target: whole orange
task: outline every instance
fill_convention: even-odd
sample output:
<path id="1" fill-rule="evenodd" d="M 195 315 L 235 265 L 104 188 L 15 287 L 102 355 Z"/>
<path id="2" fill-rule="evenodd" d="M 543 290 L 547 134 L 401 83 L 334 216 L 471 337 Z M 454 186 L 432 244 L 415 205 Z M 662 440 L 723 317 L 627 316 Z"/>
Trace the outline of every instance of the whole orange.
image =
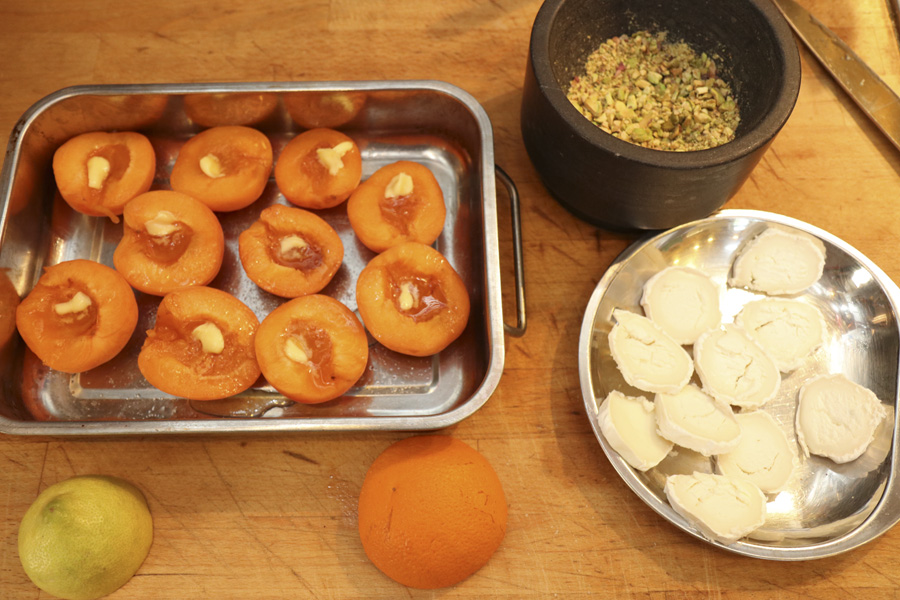
<path id="1" fill-rule="evenodd" d="M 507 522 L 507 504 L 500 481 L 490 464 L 480 453 L 463 442 L 447 436 L 418 436 L 405 439 L 388 447 L 370 466 L 360 492 L 358 525 L 363 548 L 371 561 L 384 573 L 399 583 L 415 588 L 432 589 L 453 585 L 467 578 L 485 565 L 499 546 L 504 536 Z"/>

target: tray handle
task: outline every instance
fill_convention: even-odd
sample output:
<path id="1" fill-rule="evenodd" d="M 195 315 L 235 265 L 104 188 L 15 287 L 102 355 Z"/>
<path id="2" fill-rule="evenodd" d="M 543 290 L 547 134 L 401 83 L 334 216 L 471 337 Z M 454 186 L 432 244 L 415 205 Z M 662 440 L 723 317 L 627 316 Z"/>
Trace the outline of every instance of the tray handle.
<path id="1" fill-rule="evenodd" d="M 521 235 L 521 225 L 519 195 L 514 182 L 509 176 L 499 165 L 495 165 L 496 176 L 506 189 L 510 204 L 514 261 L 515 290 L 517 317 L 515 326 L 504 323 L 504 329 L 507 335 L 519 338 L 525 334 L 527 324 L 525 302 L 524 266 L 523 249 Z"/>

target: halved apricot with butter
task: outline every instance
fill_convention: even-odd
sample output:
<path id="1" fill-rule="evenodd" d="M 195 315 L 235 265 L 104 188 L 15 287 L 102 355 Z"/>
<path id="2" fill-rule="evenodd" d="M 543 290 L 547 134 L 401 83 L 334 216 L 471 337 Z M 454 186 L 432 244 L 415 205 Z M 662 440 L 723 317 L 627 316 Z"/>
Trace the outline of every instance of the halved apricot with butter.
<path id="1" fill-rule="evenodd" d="M 273 205 L 263 210 L 259 219 L 239 235 L 239 250 L 241 262 L 248 277 L 263 289 L 279 296 L 291 298 L 319 292 L 329 283 L 342 264 L 344 250 L 339 235 L 323 218 L 303 209 L 281 205 Z"/>
<path id="2" fill-rule="evenodd" d="M 113 259 L 115 267 L 133 287 L 145 293 L 162 296 L 176 289 L 194 285 L 204 285 L 213 280 L 220 270 L 224 255 L 224 234 L 218 218 L 207 206 L 190 196 L 175 191 L 159 190 L 142 194 L 126 205 L 123 215 L 124 221 L 123 236 L 114 253 Z"/>
<path id="3" fill-rule="evenodd" d="M 335 130 L 319 128 L 306 131 L 296 136 L 282 150 L 275 167 L 275 177 L 278 188 L 288 201 L 303 208 L 321 209 L 334 207 L 346 200 L 358 185 L 361 178 L 362 165 L 360 152 L 355 142 L 344 134 Z"/>
<path id="4" fill-rule="evenodd" d="M 359 312 L 366 327 L 375 339 L 390 350 L 414 356 L 427 356 L 438 353 L 461 335 L 467 323 L 470 309 L 470 301 L 464 282 L 443 255 L 432 247 L 414 242 L 409 242 L 391 248 L 373 258 L 360 273 L 357 280 L 356 297 Z"/>
<path id="5" fill-rule="evenodd" d="M 126 346 L 137 324 L 138 310 L 134 292 L 122 276 L 111 268 L 91 260 L 77 259 L 56 264 L 47 268 L 32 290 L 16 309 L 16 325 L 27 346 L 50 368 L 67 373 L 79 373 L 91 369 L 112 359 Z"/>
<path id="6" fill-rule="evenodd" d="M 149 190 L 155 176 L 156 158 L 154 148 L 146 136 L 135 132 L 90 132 L 71 138 L 55 151 L 52 163 L 55 180 L 61 196 L 74 209 L 87 215 L 116 217 L 122 213 L 126 204 L 136 196 Z"/>
<path id="7" fill-rule="evenodd" d="M 278 98 L 276 94 L 263 92 L 229 92 L 227 93 L 205 93 L 189 94 L 184 96 L 184 112 L 192 121 L 204 127 L 227 126 L 231 125 L 240 126 L 252 125 L 263 121 L 273 113 L 278 103 Z"/>
<path id="8" fill-rule="evenodd" d="M 253 311 L 234 296 L 218 289 L 201 286 L 194 286 L 173 291 L 164 297 L 159 306 L 154 328 L 150 330 L 138 356 L 138 368 L 150 384 L 169 394 L 195 400 L 211 400 L 225 398 L 242 392 L 255 383 L 260 374 L 255 355 L 254 340 L 259 322 Z"/>
<path id="9" fill-rule="evenodd" d="M 355 118 L 366 101 L 366 93 L 359 91 L 298 91 L 285 93 L 283 97 L 284 106 L 293 120 L 302 127 L 309 129 L 318 128 L 334 128 L 343 126 Z"/>
<path id="10" fill-rule="evenodd" d="M 399 161 L 380 168 L 354 191 L 348 202 L 347 211 L 350 224 L 357 236 L 364 245 L 375 252 L 382 252 L 388 248 L 406 242 L 433 243 L 442 231 L 446 214 L 446 210 L 442 190 L 432 172 L 424 165 L 409 161 Z"/>
<path id="11" fill-rule="evenodd" d="M 181 149 L 171 172 L 170 183 L 174 190 L 193 196 L 217 212 L 235 211 L 250 205 L 262 194 L 272 169 L 273 153 L 269 139 L 259 131 L 248 127 L 236 126 L 225 126 L 211 128 L 197 134 L 187 141 Z"/>
<path id="12" fill-rule="evenodd" d="M 368 343 L 365 330 L 355 315 L 339 301 L 327 296 L 315 294 L 294 299 L 283 304 L 271 312 L 260 325 L 255 342 L 257 356 L 263 375 L 274 388 L 287 397 L 296 401 L 309 404 L 320 403 L 339 397 L 352 387 L 364 372 L 368 361 Z"/>

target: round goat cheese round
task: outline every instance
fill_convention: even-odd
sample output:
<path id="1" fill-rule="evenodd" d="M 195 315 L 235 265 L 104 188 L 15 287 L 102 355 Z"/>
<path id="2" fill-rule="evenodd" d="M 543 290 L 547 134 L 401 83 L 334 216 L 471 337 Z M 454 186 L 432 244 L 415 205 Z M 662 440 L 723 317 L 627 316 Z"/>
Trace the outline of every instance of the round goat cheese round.
<path id="1" fill-rule="evenodd" d="M 749 242 L 739 253 L 733 264 L 729 284 L 735 287 L 742 287 L 772 295 L 783 295 L 798 294 L 817 282 L 823 273 L 825 262 L 825 246 L 820 240 L 804 234 L 791 232 L 775 227 L 770 227 Z"/>
<path id="2" fill-rule="evenodd" d="M 674 340 L 652 321 L 646 317 L 618 308 L 612 313 L 616 322 L 608 336 L 610 352 L 625 380 L 628 384 L 641 390 L 653 393 L 673 393 L 681 390 L 689 381 L 693 373 L 693 365 L 690 355 Z"/>
<path id="3" fill-rule="evenodd" d="M 742 431 L 740 441 L 734 449 L 717 457 L 717 466 L 721 474 L 734 478 L 747 480 L 755 484 L 763 492 L 767 494 L 775 493 L 784 488 L 798 464 L 798 460 L 794 445 L 790 443 L 785 434 L 771 415 L 762 411 L 752 411 L 735 415 Z"/>
<path id="4" fill-rule="evenodd" d="M 863 454 L 873 440 L 876 429 L 886 415 L 886 410 L 875 394 L 870 390 L 850 380 L 841 374 L 819 376 L 807 381 L 800 389 L 796 420 L 798 441 L 806 455 L 814 454 L 829 458 L 837 463 L 845 463 L 856 459 Z"/>
<path id="5" fill-rule="evenodd" d="M 691 384 L 674 394 L 657 394 L 655 399 L 657 427 L 660 435 L 680 446 L 700 453 L 706 457 L 730 451 L 738 445 L 742 435 L 741 429 L 731 407 L 714 399 L 695 385 Z"/>
<path id="6" fill-rule="evenodd" d="M 645 398 L 627 396 L 618 391 L 611 391 L 598 408 L 597 418 L 602 433 L 610 445 L 629 465 L 641 471 L 645 471 L 655 466 L 665 458 L 673 447 L 673 443 L 657 435 L 657 429 L 654 403 Z"/>
<path id="7" fill-rule="evenodd" d="M 673 339 L 683 345 L 692 345 L 702 333 L 717 326 L 720 322 L 722 317 L 719 304 L 719 288 L 706 273 L 690 267 L 669 267 L 659 272 L 649 279 L 644 286 L 641 303 L 646 315 Z"/>
<path id="8" fill-rule="evenodd" d="M 734 406 L 751 409 L 760 407 L 776 396 L 782 379 L 780 373 L 773 359 L 742 329 L 732 324 L 727 324 L 719 328 L 702 334 L 693 347 L 695 367 L 703 385 L 704 390 L 718 400 Z"/>
<path id="9" fill-rule="evenodd" d="M 766 498 L 759 488 L 749 481 L 731 478 L 724 476 L 696 472 L 691 475 L 672 475 L 667 477 L 664 489 L 668 500 L 673 509 L 698 528 L 705 537 L 726 544 L 730 544 L 747 535 L 764 524 L 766 519 Z"/>
<path id="10" fill-rule="evenodd" d="M 825 341 L 826 325 L 821 313 L 816 307 L 798 300 L 779 298 L 768 298 L 747 303 L 736 317 L 735 323 L 743 329 L 766 350 L 773 359 L 781 372 L 787 373 L 799 367 L 805 358 Z"/>

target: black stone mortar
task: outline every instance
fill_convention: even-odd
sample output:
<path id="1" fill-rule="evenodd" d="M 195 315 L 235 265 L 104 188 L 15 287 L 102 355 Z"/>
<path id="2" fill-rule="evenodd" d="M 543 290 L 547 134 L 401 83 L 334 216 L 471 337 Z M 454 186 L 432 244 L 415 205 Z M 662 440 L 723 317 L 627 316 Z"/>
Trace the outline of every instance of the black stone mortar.
<path id="1" fill-rule="evenodd" d="M 801 73 L 798 49 L 788 24 L 769 0 L 548 0 L 540 9 L 533 26 L 522 100 L 521 121 L 523 139 L 531 160 L 551 194 L 574 215 L 600 227 L 617 230 L 661 230 L 710 215 L 736 193 L 790 116 L 799 92 Z M 607 134 L 580 114 L 565 96 L 571 79 L 582 73 L 587 56 L 609 38 L 642 30 L 668 32 L 670 41 L 685 41 L 696 50 L 714 56 L 720 77 L 730 84 L 740 111 L 740 121 L 732 141 L 715 148 L 684 152 L 669 152 L 640 147 Z"/>

